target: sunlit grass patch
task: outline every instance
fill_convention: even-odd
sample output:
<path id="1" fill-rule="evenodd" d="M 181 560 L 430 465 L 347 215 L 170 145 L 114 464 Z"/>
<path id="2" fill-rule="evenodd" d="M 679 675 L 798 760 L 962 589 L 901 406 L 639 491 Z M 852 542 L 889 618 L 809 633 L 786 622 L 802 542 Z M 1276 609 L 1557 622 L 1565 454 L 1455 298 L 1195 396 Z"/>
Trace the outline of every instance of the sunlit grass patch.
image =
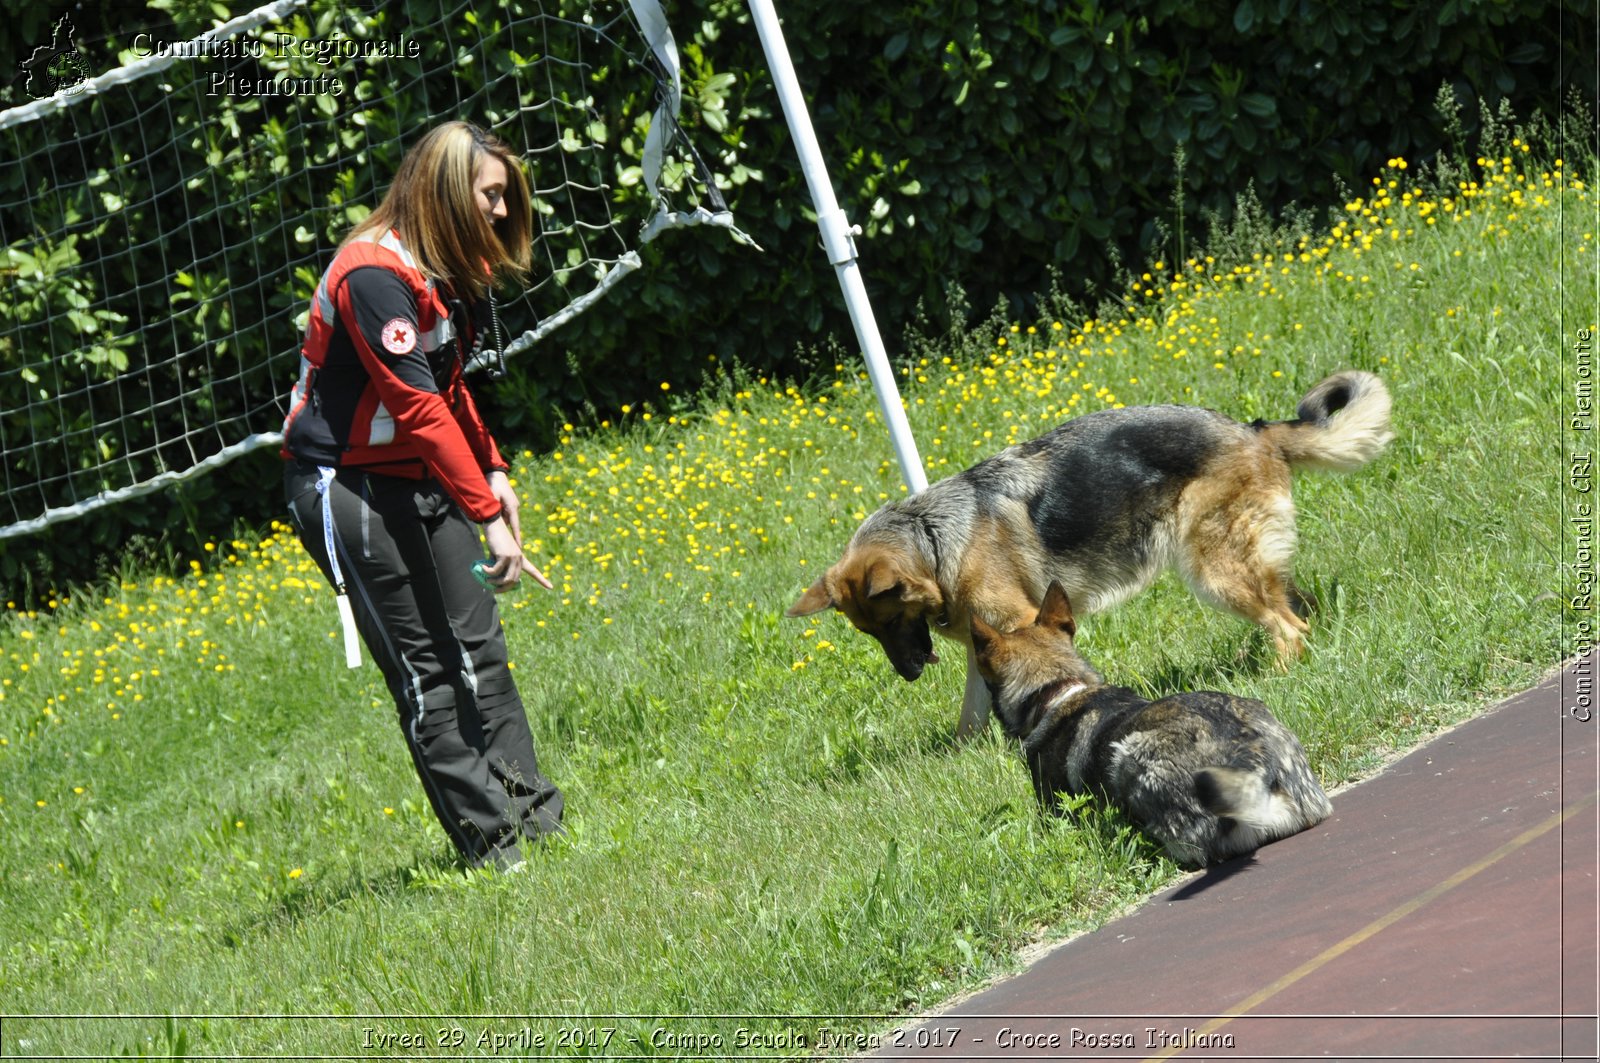
<path id="1" fill-rule="evenodd" d="M 905 493 L 865 373 L 844 363 L 814 387 L 733 372 L 700 397 L 661 390 L 605 426 L 568 427 L 551 453 L 518 455 L 514 472 L 529 549 L 556 584 L 502 598 L 508 635 L 544 769 L 568 792 L 573 838 L 538 854 L 526 876 L 462 875 L 427 808 L 375 669 L 344 670 L 330 593 L 286 523 L 203 551 L 179 577 L 142 573 L 0 617 L 0 873 L 8 1011 L 255 1014 L 804 1012 L 862 1014 L 925 1006 L 1006 969 L 1017 945 L 1095 923 L 1175 872 L 1113 816 L 1066 824 L 1040 820 L 1015 752 L 995 734 L 960 748 L 949 741 L 963 677 L 959 651 L 909 685 L 841 617 L 781 618 L 872 509 Z M 1202 607 L 1173 580 L 1084 626 L 1083 649 L 1110 679 L 1149 693 L 1205 686 L 1263 698 L 1298 732 L 1325 783 L 1358 778 L 1386 754 L 1531 679 L 1562 656 L 1555 587 L 1559 476 L 1542 477 L 1560 430 L 1559 320 L 1593 325 L 1595 203 L 1583 181 L 1515 146 L 1444 188 L 1396 159 L 1316 230 L 1271 233 L 1241 251 L 1154 263 L 1093 313 L 984 325 L 918 352 L 899 371 L 904 404 L 934 480 L 1082 412 L 1150 402 L 1200 403 L 1241 419 L 1289 417 L 1302 391 L 1328 372 L 1351 366 L 1379 372 L 1395 395 L 1396 442 L 1368 468 L 1347 477 L 1297 476 L 1298 579 L 1320 598 L 1306 661 L 1277 676 L 1250 626 Z M 192 1052 L 327 1052 L 326 1028 L 266 1023 L 184 1028 Z M 47 1049 L 68 1054 L 118 1050 L 130 1038 L 76 1026 Z"/>

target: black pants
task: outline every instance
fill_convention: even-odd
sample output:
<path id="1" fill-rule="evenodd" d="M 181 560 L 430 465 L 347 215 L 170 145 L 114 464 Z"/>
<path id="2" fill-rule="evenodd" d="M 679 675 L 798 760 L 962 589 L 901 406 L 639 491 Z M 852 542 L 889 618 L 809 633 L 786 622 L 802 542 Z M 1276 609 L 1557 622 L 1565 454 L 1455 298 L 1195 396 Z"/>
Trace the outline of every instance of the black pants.
<path id="1" fill-rule="evenodd" d="M 477 530 L 435 480 L 416 481 L 340 469 L 328 487 L 334 519 L 335 549 L 362 639 L 382 671 L 398 711 L 400 724 L 430 804 L 451 840 L 469 865 L 514 864 L 520 857 L 516 842 L 560 830 L 563 801 L 560 791 L 539 773 L 526 713 L 507 665 L 507 650 L 493 593 L 472 578 L 471 563 L 484 557 Z M 317 467 L 290 461 L 285 472 L 286 496 L 303 544 L 331 582 Z M 331 653 L 323 668 L 343 667 L 339 658 Z"/>

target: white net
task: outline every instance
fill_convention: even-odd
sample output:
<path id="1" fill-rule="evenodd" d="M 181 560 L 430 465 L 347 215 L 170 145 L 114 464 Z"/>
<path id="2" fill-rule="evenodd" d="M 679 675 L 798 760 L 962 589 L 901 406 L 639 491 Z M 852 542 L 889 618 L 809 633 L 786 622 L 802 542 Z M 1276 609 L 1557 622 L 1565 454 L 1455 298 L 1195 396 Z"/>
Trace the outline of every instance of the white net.
<path id="1" fill-rule="evenodd" d="M 77 44 L 69 21 L 25 63 L 28 92 L 46 98 L 0 113 L 0 269 L 8 293 L 0 308 L 0 539 L 39 531 L 50 523 L 194 476 L 252 450 L 278 444 L 287 388 L 295 374 L 307 300 L 339 237 L 374 205 L 409 142 L 438 121 L 462 117 L 489 127 L 529 159 L 544 260 L 531 286 L 500 314 L 518 330 L 501 354 L 518 354 L 602 296 L 640 262 L 635 248 L 666 226 L 709 224 L 737 233 L 710 176 L 679 129 L 677 52 L 655 0 L 589 5 L 516 2 L 490 6 L 432 0 L 359 8 L 320 0 L 279 0 L 190 41 L 171 42 L 130 32 L 119 63 Z M 596 105 L 633 91 L 649 103 L 628 129 Z"/>

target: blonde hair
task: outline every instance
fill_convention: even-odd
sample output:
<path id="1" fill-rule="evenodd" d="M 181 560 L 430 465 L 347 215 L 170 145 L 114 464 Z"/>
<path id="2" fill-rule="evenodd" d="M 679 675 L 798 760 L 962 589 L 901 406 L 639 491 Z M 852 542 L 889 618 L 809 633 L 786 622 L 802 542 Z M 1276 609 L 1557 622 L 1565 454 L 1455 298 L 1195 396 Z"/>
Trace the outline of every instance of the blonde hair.
<path id="1" fill-rule="evenodd" d="M 532 222 L 530 189 L 521 161 L 501 139 L 465 121 L 453 121 L 432 129 L 406 153 L 380 205 L 352 229 L 344 243 L 397 229 L 423 275 L 449 283 L 459 296 L 484 298 L 493 282 L 525 278 L 531 266 Z M 504 163 L 507 179 L 503 200 L 507 215 L 491 224 L 476 204 L 474 182 L 485 159 L 492 156 Z"/>

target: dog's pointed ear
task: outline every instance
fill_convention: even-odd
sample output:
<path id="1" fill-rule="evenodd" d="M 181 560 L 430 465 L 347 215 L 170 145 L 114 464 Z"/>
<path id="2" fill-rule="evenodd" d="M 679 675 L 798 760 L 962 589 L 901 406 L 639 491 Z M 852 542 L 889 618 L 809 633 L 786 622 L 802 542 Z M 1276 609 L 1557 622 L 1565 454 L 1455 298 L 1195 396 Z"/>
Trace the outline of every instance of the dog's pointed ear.
<path id="1" fill-rule="evenodd" d="M 836 606 L 836 602 L 826 586 L 826 577 L 822 577 L 807 589 L 797 602 L 786 611 L 785 616 L 791 618 L 808 616 Z"/>
<path id="2" fill-rule="evenodd" d="M 1065 631 L 1070 636 L 1076 636 L 1076 626 L 1071 604 L 1066 591 L 1059 581 L 1053 581 L 1047 591 L 1038 616 L 1036 623 L 1052 626 Z"/>
<path id="3" fill-rule="evenodd" d="M 904 597 L 904 583 L 897 567 L 885 559 L 873 562 L 865 573 L 864 588 L 866 597 L 870 599 L 879 599 L 892 596 Z"/>
<path id="4" fill-rule="evenodd" d="M 898 575 L 891 566 L 880 562 L 867 569 L 867 578 L 860 584 L 868 599 L 884 599 L 891 596 L 898 597 L 902 590 Z"/>
<path id="5" fill-rule="evenodd" d="M 907 568 L 893 560 L 881 559 L 871 564 L 867 571 L 864 585 L 867 597 L 871 599 L 893 598 L 932 611 L 943 609 L 944 598 L 936 581 L 924 574 Z"/>

